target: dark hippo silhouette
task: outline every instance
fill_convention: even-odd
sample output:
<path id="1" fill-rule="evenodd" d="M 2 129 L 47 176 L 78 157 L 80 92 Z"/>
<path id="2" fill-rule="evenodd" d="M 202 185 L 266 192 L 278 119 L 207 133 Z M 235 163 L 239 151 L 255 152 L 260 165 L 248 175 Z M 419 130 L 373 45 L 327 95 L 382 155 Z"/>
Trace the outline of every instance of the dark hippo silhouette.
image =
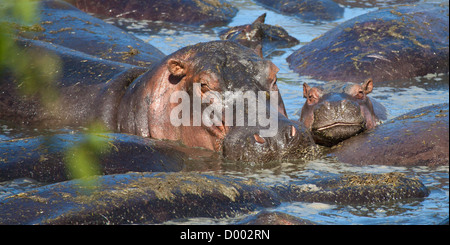
<path id="1" fill-rule="evenodd" d="M 265 24 L 266 12 L 260 16 L 251 24 L 238 26 L 234 27 L 224 30 L 219 33 L 221 40 L 230 40 L 235 41 L 245 46 L 261 52 L 260 56 L 263 57 L 268 55 L 274 51 L 274 49 L 279 48 L 291 47 L 300 43 L 296 38 L 289 35 L 282 27 Z"/>
<path id="2" fill-rule="evenodd" d="M 298 181 L 286 184 L 266 185 L 254 181 L 240 178 L 192 173 L 131 173 L 127 174 L 100 176 L 89 179 L 96 185 L 87 186 L 82 180 L 74 180 L 52 184 L 14 195 L 4 197 L 0 202 L 0 224 L 127 224 L 138 223 L 142 224 L 159 223 L 174 219 L 194 217 L 209 217 L 220 218 L 257 210 L 258 208 L 278 206 L 283 202 L 301 201 L 306 202 L 320 202 L 338 204 L 355 204 L 380 202 L 410 198 L 422 198 L 429 195 L 429 191 L 419 180 L 407 177 L 398 173 L 354 175 L 346 175 L 341 177 L 320 179 L 311 181 Z"/>
<path id="3" fill-rule="evenodd" d="M 301 111 L 300 120 L 311 132 L 316 143 L 328 146 L 334 145 L 366 130 L 372 129 L 383 120 L 386 120 L 386 110 L 382 105 L 367 96 L 373 90 L 373 83 L 370 78 L 360 85 L 352 83 L 331 82 L 319 87 L 311 87 L 306 83 L 303 84 L 303 97 L 307 99 Z"/>
<path id="4" fill-rule="evenodd" d="M 190 25 L 223 25 L 229 23 L 236 14 L 238 10 L 225 0 L 157 0 L 148 1 L 136 0 L 99 0 L 95 1 L 73 0 L 66 0 L 73 4 L 78 8 L 86 12 L 95 14 L 101 17 L 132 18 L 138 20 L 143 20 L 162 21 L 189 24 Z"/>
<path id="5" fill-rule="evenodd" d="M 316 79 L 327 81 L 335 80 L 347 82 L 359 82 L 370 77 L 376 82 L 423 76 L 429 73 L 448 73 L 449 59 L 448 5 L 423 4 L 396 6 L 385 8 L 362 15 L 347 21 L 332 29 L 296 51 L 287 58 L 290 68 L 301 75 L 310 76 Z"/>
<path id="6" fill-rule="evenodd" d="M 119 28 L 114 26 L 83 12 L 66 2 L 52 0 L 52 1 L 39 1 L 40 17 L 40 21 L 31 28 L 22 28 L 23 31 L 18 34 L 25 38 L 44 41 L 88 54 L 102 59 L 126 63 L 143 67 L 149 67 L 162 59 L 166 56 L 156 48 L 131 34 L 125 32 Z"/>
<path id="7" fill-rule="evenodd" d="M 449 108 L 448 103 L 424 107 L 410 112 L 388 121 L 379 126 L 374 130 L 362 134 L 345 141 L 330 151 L 330 156 L 335 156 L 339 161 L 359 165 L 379 164 L 380 165 L 423 165 L 432 166 L 449 164 Z"/>
<path id="8" fill-rule="evenodd" d="M 233 148 L 233 159 L 243 159 L 249 156 L 249 151 L 256 155 L 254 159 L 265 161 L 280 159 L 281 156 L 297 158 L 305 156 L 300 154 L 307 152 L 309 157 L 314 151 L 305 150 L 316 147 L 307 129 L 288 121 L 283 102 L 276 85 L 276 74 L 278 69 L 272 62 L 262 59 L 251 50 L 236 43 L 228 41 L 218 41 L 189 46 L 170 55 L 141 76 L 142 68 L 110 61 L 101 60 L 81 53 L 41 41 L 19 40 L 19 44 L 43 53 L 55 52 L 62 59 L 63 69 L 62 76 L 54 85 L 59 92 L 61 101 L 54 110 L 48 111 L 41 106 L 38 99 L 20 96 L 16 90 L 16 85 L 12 77 L 2 79 L 0 87 L 3 92 L 0 96 L 0 119 L 47 127 L 77 126 L 100 120 L 112 131 L 133 134 L 138 136 L 179 141 L 189 147 L 200 147 L 221 152 L 227 135 L 236 135 L 239 131 L 240 140 L 246 140 L 248 149 L 242 148 L 229 138 L 224 157 Z M 262 91 L 268 96 L 268 91 L 275 91 L 278 97 L 278 108 L 274 108 L 276 114 L 277 132 L 271 139 L 264 140 L 259 131 L 268 128 L 260 126 L 222 126 L 200 124 L 196 126 L 192 122 L 187 125 L 173 126 L 170 117 L 172 110 L 179 104 L 170 101 L 171 94 L 182 91 L 192 98 L 194 93 L 201 99 L 209 90 L 221 93 L 228 91 L 251 91 L 255 93 Z M 209 105 L 203 102 L 200 109 L 202 113 Z M 202 88 L 198 91 L 193 91 L 194 82 Z M 275 151 L 261 152 L 269 148 Z M 267 112 L 269 112 L 269 101 L 267 101 Z"/>
<path id="9" fill-rule="evenodd" d="M 96 134 L 88 136 L 80 133 L 74 134 L 61 134 L 35 137 L 5 141 L 0 141 L 0 182 L 21 178 L 31 178 L 40 182 L 51 183 L 64 181 L 73 178 L 73 173 L 68 169 L 67 154 L 71 148 L 79 145 L 86 141 L 86 137 L 95 137 L 96 140 L 104 143 L 101 150 L 97 153 L 99 158 L 97 165 L 92 164 L 92 168 L 99 169 L 99 174 L 109 174 L 124 173 L 132 171 L 139 172 L 156 172 L 179 171 L 184 168 L 184 164 L 185 154 L 177 150 L 176 147 L 168 142 L 158 141 L 131 135 L 123 134 Z M 91 153 L 91 149 L 86 149 L 84 154 L 97 154 Z"/>
<path id="10" fill-rule="evenodd" d="M 336 3 L 331 0 L 256 0 L 256 2 L 275 11 L 283 14 L 290 15 L 297 17 L 305 21 L 311 22 L 330 21 L 342 18 L 344 9 Z"/>

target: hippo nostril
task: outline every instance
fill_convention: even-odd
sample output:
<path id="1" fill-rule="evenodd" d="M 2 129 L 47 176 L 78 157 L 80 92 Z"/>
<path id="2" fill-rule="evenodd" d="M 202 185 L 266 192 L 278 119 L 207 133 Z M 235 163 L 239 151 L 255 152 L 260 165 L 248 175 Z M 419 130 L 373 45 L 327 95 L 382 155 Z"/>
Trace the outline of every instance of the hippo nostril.
<path id="1" fill-rule="evenodd" d="M 296 133 L 296 131 L 295 127 L 291 125 L 291 136 L 294 137 L 295 137 Z"/>
<path id="2" fill-rule="evenodd" d="M 261 144 L 265 143 L 265 139 L 258 135 L 259 134 L 254 134 L 255 141 Z"/>

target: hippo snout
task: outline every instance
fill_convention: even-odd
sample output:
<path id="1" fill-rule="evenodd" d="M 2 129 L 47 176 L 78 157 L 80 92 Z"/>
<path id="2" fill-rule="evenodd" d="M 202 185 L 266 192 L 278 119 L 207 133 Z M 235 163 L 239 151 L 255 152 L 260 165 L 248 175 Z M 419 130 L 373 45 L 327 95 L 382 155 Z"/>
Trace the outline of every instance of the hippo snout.
<path id="1" fill-rule="evenodd" d="M 335 97 L 322 102 L 317 105 L 314 110 L 314 120 L 311 129 L 313 136 L 317 143 L 325 145 L 332 145 L 349 138 L 365 130 L 365 119 L 361 110 L 360 106 L 356 101 L 346 98 L 337 99 L 338 96 Z"/>
<path id="2" fill-rule="evenodd" d="M 314 150 L 316 146 L 313 139 L 308 131 L 303 124 L 298 124 L 282 117 L 278 122 L 277 134 L 272 137 L 262 137 L 260 133 L 261 128 L 244 126 L 240 127 L 234 127 L 229 133 L 225 139 L 223 145 L 223 154 L 225 158 L 233 161 L 256 162 L 264 162 L 281 160 L 296 159 L 314 158 L 316 153 Z"/>
<path id="3" fill-rule="evenodd" d="M 306 83 L 303 84 L 303 97 L 307 99 L 301 111 L 300 122 L 304 123 L 311 132 L 316 143 L 327 146 L 332 146 L 338 143 L 364 131 L 372 129 L 380 122 L 380 118 L 386 120 L 386 112 L 383 106 L 366 96 L 371 93 L 373 88 L 373 81 L 369 78 L 361 84 L 338 82 L 330 82 L 322 86 L 315 87 L 311 87 Z M 376 105 L 376 111 L 373 105 Z"/>

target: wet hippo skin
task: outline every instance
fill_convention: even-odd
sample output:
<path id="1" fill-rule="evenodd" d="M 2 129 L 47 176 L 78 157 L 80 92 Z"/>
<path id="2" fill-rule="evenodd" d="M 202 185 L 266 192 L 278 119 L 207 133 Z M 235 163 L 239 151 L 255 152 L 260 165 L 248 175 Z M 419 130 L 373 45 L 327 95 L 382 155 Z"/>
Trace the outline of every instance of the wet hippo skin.
<path id="1" fill-rule="evenodd" d="M 213 217 L 218 218 L 255 211 L 260 208 L 277 206 L 284 202 L 300 201 L 305 202 L 319 202 L 337 204 L 357 204 L 382 202 L 407 198 L 422 198 L 429 195 L 429 191 L 419 180 L 406 177 L 399 173 L 355 175 L 318 179 L 311 181 L 299 181 L 287 184 L 265 185 L 253 180 L 247 180 L 240 178 L 194 173 L 129 173 L 130 174 L 100 176 L 92 179 L 97 186 L 86 186 L 79 180 L 67 181 L 45 186 L 0 200 L 0 224 L 130 224 L 135 223 L 148 224 L 161 223 L 169 220 L 193 217 Z"/>
<path id="2" fill-rule="evenodd" d="M 343 142 L 332 150 L 330 155 L 336 157 L 339 161 L 359 165 L 368 165 L 372 164 L 404 166 L 411 165 L 424 165 L 428 166 L 449 165 L 449 117 L 448 104 L 440 104 L 421 108 L 415 110 L 388 121 L 379 126 L 373 130 L 357 136 Z"/>
<path id="3" fill-rule="evenodd" d="M 251 24 L 236 26 L 222 31 L 219 33 L 221 40 L 232 40 L 259 52 L 261 57 L 265 57 L 273 52 L 277 48 L 291 47 L 301 43 L 296 38 L 289 35 L 285 29 L 279 26 L 276 26 L 265 24 L 266 12 L 260 16 Z"/>
<path id="4" fill-rule="evenodd" d="M 371 77 L 375 83 L 385 81 L 423 76 L 429 73 L 448 73 L 449 59 L 448 5 L 428 4 L 419 4 L 415 5 L 401 5 L 385 8 L 364 14 L 349 20 L 330 30 L 299 49 L 287 58 L 290 68 L 299 74 L 305 76 L 310 76 L 316 79 L 327 81 L 337 80 L 344 82 L 359 82 Z"/>
<path id="5" fill-rule="evenodd" d="M 25 38 L 48 42 L 88 54 L 100 58 L 145 67 L 149 67 L 166 56 L 162 52 L 150 44 L 118 28 L 88 14 L 63 1 L 51 0 L 39 1 L 40 19 L 34 29 L 20 32 L 19 35 Z"/>
<path id="6" fill-rule="evenodd" d="M 91 149 L 84 150 L 84 154 L 95 154 L 98 158 L 98 162 L 90 164 L 94 168 L 99 168 L 98 174 L 104 175 L 120 173 L 124 173 L 132 171 L 139 172 L 162 172 L 179 171 L 184 168 L 184 159 L 188 157 L 177 149 L 172 145 L 167 142 L 157 141 L 132 135 L 120 134 L 99 134 L 88 136 L 81 133 L 76 134 L 60 134 L 5 141 L 0 141 L 0 182 L 7 181 L 19 178 L 31 178 L 40 182 L 51 183 L 64 181 L 75 178 L 68 167 L 68 157 L 77 157 L 67 155 L 71 148 L 83 144 L 87 137 L 95 137 L 97 141 L 103 142 L 102 149 L 95 153 L 91 153 Z"/>
<path id="7" fill-rule="evenodd" d="M 94 1 L 74 0 L 66 0 L 73 4 L 78 8 L 86 12 L 95 14 L 101 17 L 109 17 L 132 18 L 138 20 L 165 21 L 193 25 L 223 25 L 228 23 L 236 14 L 238 10 L 225 0 L 157 0 L 146 1 L 138 0 L 98 0 Z"/>

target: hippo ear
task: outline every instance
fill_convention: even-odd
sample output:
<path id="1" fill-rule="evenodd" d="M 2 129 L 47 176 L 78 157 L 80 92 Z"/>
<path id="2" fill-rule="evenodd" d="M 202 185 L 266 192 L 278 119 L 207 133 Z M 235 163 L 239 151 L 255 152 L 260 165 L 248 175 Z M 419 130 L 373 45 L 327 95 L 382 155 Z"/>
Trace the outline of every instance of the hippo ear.
<path id="1" fill-rule="evenodd" d="M 308 98 L 308 93 L 311 88 L 306 82 L 304 83 L 303 84 L 303 96 L 304 98 Z"/>
<path id="2" fill-rule="evenodd" d="M 186 68 L 185 61 L 178 59 L 177 59 L 172 58 L 168 60 L 167 65 L 169 71 L 173 76 L 178 77 L 182 77 L 186 75 Z"/>
<path id="3" fill-rule="evenodd" d="M 362 88 L 365 94 L 368 94 L 372 92 L 373 88 L 373 82 L 371 78 L 368 79 L 363 83 Z"/>
<path id="4" fill-rule="evenodd" d="M 253 23 L 253 24 L 260 23 L 264 24 L 265 23 L 266 13 L 263 14 L 256 19 Z"/>

